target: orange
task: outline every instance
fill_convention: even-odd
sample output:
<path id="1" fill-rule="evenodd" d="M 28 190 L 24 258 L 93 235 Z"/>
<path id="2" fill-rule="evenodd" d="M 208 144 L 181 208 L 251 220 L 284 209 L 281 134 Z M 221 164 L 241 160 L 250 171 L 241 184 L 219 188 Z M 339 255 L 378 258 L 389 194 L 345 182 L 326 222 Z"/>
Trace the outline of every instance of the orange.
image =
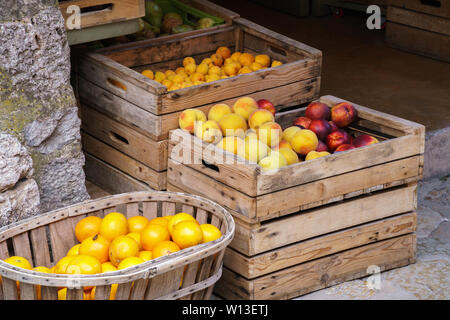
<path id="1" fill-rule="evenodd" d="M 99 233 L 100 231 L 100 227 L 102 220 L 102 218 L 95 216 L 89 216 L 85 218 L 84 218 L 77 223 L 75 227 L 75 235 L 77 239 L 80 243 L 85 239 Z"/>
<path id="2" fill-rule="evenodd" d="M 166 81 L 166 78 L 165 74 L 159 71 L 157 71 L 154 76 L 154 80 L 160 83 L 162 83 L 165 79 Z"/>
<path id="3" fill-rule="evenodd" d="M 102 273 L 117 271 L 118 269 L 110 262 L 106 262 L 102 264 Z M 114 300 L 115 298 L 116 293 L 118 285 L 119 284 L 112 284 L 111 287 L 110 296 L 110 300 Z M 95 295 L 96 287 L 94 287 L 91 292 L 91 299 L 93 300 L 95 299 Z"/>
<path id="4" fill-rule="evenodd" d="M 138 243 L 139 249 L 142 249 L 141 239 L 141 235 L 140 232 L 131 232 L 126 235 L 127 236 L 132 238 Z"/>
<path id="5" fill-rule="evenodd" d="M 231 56 L 230 58 L 233 60 L 237 62 L 239 61 L 239 57 L 240 57 L 242 53 L 240 52 L 234 52 Z"/>
<path id="6" fill-rule="evenodd" d="M 67 290 L 67 288 L 61 288 L 63 289 L 59 289 L 58 292 L 58 300 L 66 300 Z"/>
<path id="7" fill-rule="evenodd" d="M 211 59 L 213 63 L 215 66 L 219 66 L 219 67 L 223 65 L 224 60 L 222 56 L 218 54 L 213 54 L 212 56 L 211 54 Z"/>
<path id="8" fill-rule="evenodd" d="M 224 60 L 230 57 L 231 57 L 231 52 L 229 48 L 224 46 L 221 46 L 216 50 L 216 54 L 219 54 Z"/>
<path id="9" fill-rule="evenodd" d="M 222 235 L 221 231 L 215 226 L 211 224 L 201 224 L 200 227 L 202 231 L 203 235 L 203 243 L 204 243 L 215 240 L 221 237 Z"/>
<path id="10" fill-rule="evenodd" d="M 25 269 L 30 270 L 32 269 L 32 265 L 31 264 L 26 258 L 19 256 L 12 256 L 8 258 L 3 261 L 17 267 L 18 267 Z"/>
<path id="11" fill-rule="evenodd" d="M 103 219 L 100 225 L 100 234 L 109 241 L 113 241 L 116 237 L 128 234 L 128 227 L 127 218 L 123 214 L 116 212 L 111 212 L 106 215 Z"/>
<path id="12" fill-rule="evenodd" d="M 245 66 L 249 67 L 254 61 L 254 56 L 248 53 L 242 53 L 239 57 L 239 61 L 243 67 L 244 66 Z"/>
<path id="13" fill-rule="evenodd" d="M 192 57 L 185 57 L 183 60 L 182 65 L 183 63 L 183 67 L 186 67 L 186 65 L 191 64 L 196 64 L 195 59 Z"/>
<path id="14" fill-rule="evenodd" d="M 169 232 L 167 228 L 161 225 L 157 224 L 149 224 L 141 233 L 141 241 L 143 249 L 148 251 L 152 251 L 154 246 L 159 242 L 167 240 L 170 240 L 170 237 Z"/>
<path id="15" fill-rule="evenodd" d="M 171 235 L 174 242 L 182 249 L 186 248 L 202 243 L 203 239 L 203 233 L 201 228 L 197 221 L 185 220 L 178 223 L 173 227 Z"/>
<path id="16" fill-rule="evenodd" d="M 149 70 L 144 70 L 143 72 L 142 70 L 142 75 L 143 75 L 153 80 L 154 79 L 154 75 L 153 71 Z"/>
<path id="17" fill-rule="evenodd" d="M 256 71 L 260 70 L 264 68 L 261 64 L 257 62 L 253 62 L 250 66 L 250 68 L 252 71 Z"/>
<path id="18" fill-rule="evenodd" d="M 195 72 L 191 74 L 190 78 L 193 83 L 194 81 L 194 85 L 197 81 L 204 81 L 205 79 L 205 75 L 201 73 L 197 72 Z"/>
<path id="19" fill-rule="evenodd" d="M 194 217 L 193 216 L 189 214 L 184 212 L 179 212 L 181 213 L 178 213 L 173 216 L 172 217 L 168 224 L 168 228 L 170 234 L 171 232 L 172 234 L 173 226 L 182 221 L 187 220 L 192 220 L 196 221 Z"/>
<path id="20" fill-rule="evenodd" d="M 158 224 L 162 226 L 167 228 L 168 226 L 169 220 L 167 218 L 163 217 L 157 217 L 150 220 L 150 222 L 148 223 L 153 224 Z"/>
<path id="21" fill-rule="evenodd" d="M 139 257 L 145 261 L 152 260 L 153 258 L 153 256 L 152 251 L 147 251 L 143 250 L 145 251 L 140 251 L 138 255 L 138 257 Z"/>
<path id="22" fill-rule="evenodd" d="M 154 259 L 180 250 L 180 248 L 175 242 L 171 241 L 162 241 L 155 245 L 153 252 L 153 257 Z"/>
<path id="23" fill-rule="evenodd" d="M 74 256 L 70 262 L 67 266 L 65 274 L 94 274 L 101 273 L 101 262 L 95 257 L 81 254 L 77 256 Z"/>
<path id="24" fill-rule="evenodd" d="M 141 232 L 149 222 L 149 219 L 143 216 L 135 216 L 128 218 L 127 222 L 128 226 L 128 231 L 131 232 Z"/>
<path id="25" fill-rule="evenodd" d="M 88 238 L 84 240 L 79 248 L 79 254 L 84 255 L 89 255 L 95 257 L 102 263 L 103 263 L 109 260 L 109 248 L 110 242 L 106 238 L 99 234 Z"/>
<path id="26" fill-rule="evenodd" d="M 81 245 L 81 243 L 80 243 L 78 244 L 77 244 L 72 247 L 69 250 L 66 255 L 67 256 L 74 256 L 79 254 L 79 249 Z"/>
<path id="27" fill-rule="evenodd" d="M 274 67 L 282 65 L 282 62 L 275 60 L 273 60 L 271 66 L 272 67 Z"/>
<path id="28" fill-rule="evenodd" d="M 118 266 L 121 261 L 128 257 L 136 256 L 139 252 L 139 246 L 137 242 L 132 238 L 125 235 L 123 235 L 116 238 L 111 242 L 109 250 L 109 257 L 111 262 L 114 266 Z"/>
<path id="29" fill-rule="evenodd" d="M 202 63 L 197 66 L 196 73 L 203 74 L 201 75 L 206 75 L 208 73 L 209 67 L 206 63 Z M 192 82 L 193 81 L 195 80 L 191 78 Z"/>
<path id="30" fill-rule="evenodd" d="M 188 63 L 185 67 L 185 70 L 188 75 L 189 75 L 193 74 L 196 70 L 197 69 L 197 65 L 193 63 L 189 64 Z"/>
<path id="31" fill-rule="evenodd" d="M 164 73 L 167 79 L 168 78 L 171 76 L 174 76 L 176 73 L 172 70 L 168 70 Z"/>
<path id="32" fill-rule="evenodd" d="M 67 273 L 66 272 L 66 270 L 71 261 L 77 256 L 65 256 L 58 261 L 55 266 L 54 273 L 61 274 Z"/>
<path id="33" fill-rule="evenodd" d="M 50 269 L 44 266 L 39 266 L 34 268 L 31 270 L 38 272 L 46 273 L 50 273 L 51 272 Z M 35 286 L 36 292 L 36 298 L 39 300 L 41 300 L 41 285 L 37 285 Z"/>
<path id="34" fill-rule="evenodd" d="M 268 55 L 263 54 L 255 56 L 255 62 L 256 62 L 262 65 L 264 68 L 269 66 L 270 64 L 270 57 Z"/>
<path id="35" fill-rule="evenodd" d="M 112 264 L 112 263 L 108 261 L 109 262 L 105 262 L 101 264 L 102 273 L 111 272 L 116 271 L 117 269 L 117 267 Z"/>
<path id="36" fill-rule="evenodd" d="M 119 263 L 118 268 L 118 270 L 120 270 L 134 266 L 142 263 L 145 262 L 142 258 L 138 257 L 127 257 Z"/>
<path id="37" fill-rule="evenodd" d="M 178 67 L 175 71 L 176 74 L 185 73 L 186 72 L 184 67 Z"/>
<path id="38" fill-rule="evenodd" d="M 253 72 L 253 71 L 250 67 L 246 66 L 242 67 L 239 71 L 238 74 L 242 74 L 249 73 Z"/>

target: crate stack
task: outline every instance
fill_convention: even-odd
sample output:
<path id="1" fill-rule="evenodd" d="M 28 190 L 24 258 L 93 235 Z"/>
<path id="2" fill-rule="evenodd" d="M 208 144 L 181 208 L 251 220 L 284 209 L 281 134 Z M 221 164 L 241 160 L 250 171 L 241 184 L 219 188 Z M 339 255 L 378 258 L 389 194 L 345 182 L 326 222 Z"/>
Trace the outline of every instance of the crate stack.
<path id="1" fill-rule="evenodd" d="M 387 11 L 386 40 L 390 46 L 443 61 L 450 62 L 450 2 L 443 0 L 430 0 L 426 1 L 410 0 L 391 0 Z"/>
<path id="2" fill-rule="evenodd" d="M 318 97 L 320 86 L 321 52 L 313 48 L 269 30 L 242 18 L 235 18 L 230 26 L 205 31 L 188 37 L 178 37 L 170 40 L 157 38 L 130 46 L 111 47 L 81 56 L 77 63 L 77 83 L 82 122 L 83 147 L 87 157 L 86 173 L 88 180 L 100 183 L 102 188 L 113 192 L 136 191 L 128 188 L 147 187 L 158 190 L 166 190 L 167 161 L 169 131 L 179 127 L 178 119 L 181 112 L 189 108 L 198 108 L 205 112 L 216 103 L 228 103 L 240 97 L 250 95 L 256 99 L 269 98 L 280 109 L 310 101 Z M 163 71 L 181 66 L 184 57 L 191 56 L 198 62 L 214 53 L 219 46 L 227 46 L 232 51 L 249 52 L 255 54 L 267 54 L 273 59 L 281 61 L 283 65 L 212 82 L 168 92 L 166 87 L 142 75 L 143 70 Z M 110 179 L 111 174 L 123 181 L 118 183 L 116 178 Z"/>
<path id="3" fill-rule="evenodd" d="M 377 266 L 378 272 L 407 265 L 415 261 L 416 242 L 415 238 L 417 197 L 417 181 L 422 177 L 424 145 L 424 126 L 361 106 L 354 104 L 360 118 L 349 128 L 353 134 L 368 133 L 378 138 L 380 143 L 284 167 L 275 172 L 265 172 L 255 163 L 228 164 L 222 161 L 225 152 L 218 148 L 209 149 L 193 136 L 193 148 L 183 149 L 179 141 L 188 141 L 189 134 L 179 129 L 172 132 L 169 146 L 168 183 L 169 190 L 191 193 L 210 198 L 230 210 L 236 222 L 235 238 L 225 252 L 223 275 L 216 287 L 216 294 L 227 299 L 287 299 L 353 279 L 370 275 L 370 266 Z M 304 115 L 304 108 L 278 113 L 276 120 L 283 128 L 290 126 L 296 117 Z M 331 96 L 325 96 L 320 100 L 332 106 L 344 100 Z"/>

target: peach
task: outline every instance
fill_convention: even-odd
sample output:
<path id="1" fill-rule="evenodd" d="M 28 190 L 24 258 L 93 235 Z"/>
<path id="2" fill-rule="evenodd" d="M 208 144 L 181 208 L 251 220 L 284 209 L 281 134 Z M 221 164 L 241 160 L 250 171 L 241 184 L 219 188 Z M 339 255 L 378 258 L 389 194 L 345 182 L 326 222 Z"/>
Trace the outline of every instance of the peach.
<path id="1" fill-rule="evenodd" d="M 306 129 L 302 129 L 294 135 L 291 141 L 291 145 L 294 151 L 301 155 L 306 155 L 311 151 L 317 150 L 316 149 L 318 145 L 318 139 L 316 135 L 313 131 Z"/>
<path id="2" fill-rule="evenodd" d="M 332 121 L 330 121 L 332 120 L 328 121 L 329 125 L 330 125 L 331 129 L 330 133 L 338 130 L 339 129 L 336 124 Z"/>
<path id="3" fill-rule="evenodd" d="M 199 122 L 195 127 L 195 135 L 199 138 L 206 142 L 211 143 L 215 143 L 219 142 L 222 138 L 223 137 L 222 132 L 217 122 L 213 120 L 209 120 L 205 122 Z"/>
<path id="4" fill-rule="evenodd" d="M 284 156 L 287 162 L 287 165 L 290 165 L 296 163 L 300 161 L 298 156 L 296 152 L 290 148 L 281 148 L 277 151 L 279 152 Z"/>
<path id="5" fill-rule="evenodd" d="M 234 104 L 232 108 L 232 111 L 237 114 L 241 115 L 247 121 L 250 115 L 250 114 L 258 108 L 258 104 L 257 103 L 253 98 L 249 97 L 242 97 L 237 100 Z"/>
<path id="6" fill-rule="evenodd" d="M 325 156 L 330 155 L 330 153 L 326 151 L 319 152 L 315 151 L 311 151 L 306 155 L 305 160 L 310 160 Z"/>
<path id="7" fill-rule="evenodd" d="M 219 122 L 219 121 L 223 116 L 232 112 L 231 108 L 226 104 L 222 104 L 224 103 L 220 104 L 217 104 L 210 108 L 209 112 L 208 113 L 208 118 L 209 120 L 213 120 Z"/>
<path id="8" fill-rule="evenodd" d="M 240 64 L 239 64 L 235 62 L 230 62 L 232 63 L 227 63 L 223 68 L 224 71 L 227 76 L 236 76 L 240 69 Z"/>
<path id="9" fill-rule="evenodd" d="M 249 127 L 254 130 L 258 129 L 261 125 L 267 122 L 274 122 L 274 118 L 273 114 L 269 111 L 265 109 L 257 109 L 251 113 L 248 119 Z"/>
<path id="10" fill-rule="evenodd" d="M 354 149 L 357 148 L 353 145 L 349 144 L 343 144 L 341 145 L 335 149 L 334 153 L 336 153 L 348 150 Z"/>
<path id="11" fill-rule="evenodd" d="M 263 109 L 265 109 L 269 111 L 275 116 L 276 110 L 273 104 L 269 100 L 265 99 L 261 99 L 257 101 L 258 107 L 258 108 Z"/>
<path id="12" fill-rule="evenodd" d="M 305 111 L 305 115 L 306 117 L 312 119 L 310 120 L 320 119 L 329 120 L 330 118 L 330 108 L 326 104 L 316 101 L 312 101 L 307 107 Z"/>
<path id="13" fill-rule="evenodd" d="M 253 136 L 247 136 L 244 141 L 244 144 L 240 144 L 238 147 L 237 154 L 241 157 L 252 162 L 258 163 L 261 159 L 267 156 L 270 152 L 269 147 L 255 137 Z"/>
<path id="14" fill-rule="evenodd" d="M 296 126 L 292 126 L 285 129 L 282 134 L 282 139 L 288 142 L 289 143 L 291 142 L 292 138 L 295 134 L 296 133 L 302 129 Z"/>
<path id="15" fill-rule="evenodd" d="M 270 170 L 277 169 L 284 166 L 287 166 L 287 161 L 285 157 L 280 152 L 276 151 L 272 151 L 269 155 L 260 160 L 258 163 L 263 169 L 264 170 Z"/>
<path id="16" fill-rule="evenodd" d="M 264 143 L 271 148 L 278 145 L 280 143 L 282 134 L 282 129 L 280 125 L 278 123 L 274 122 L 267 122 L 263 124 L 257 129 L 257 131 L 258 139 Z"/>
<path id="17" fill-rule="evenodd" d="M 323 141 L 319 140 L 318 147 L 317 145 L 316 151 L 320 152 L 325 151 L 329 152 L 329 150 L 327 146 Z"/>
<path id="18" fill-rule="evenodd" d="M 247 123 L 245 119 L 240 115 L 235 113 L 230 113 L 221 117 L 219 121 L 219 125 L 221 129 L 224 136 L 235 136 L 244 137 L 247 129 Z"/>
<path id="19" fill-rule="evenodd" d="M 350 135 L 345 131 L 341 129 L 337 129 L 339 130 L 332 132 L 327 136 L 325 141 L 329 150 L 332 152 L 333 151 L 338 147 L 343 144 L 350 144 Z"/>
<path id="20" fill-rule="evenodd" d="M 331 127 L 327 120 L 321 119 L 314 119 L 316 120 L 312 120 L 308 128 L 310 130 L 314 132 L 317 136 L 319 140 L 324 140 L 326 137 L 331 131 Z"/>
<path id="21" fill-rule="evenodd" d="M 310 124 L 312 120 L 310 118 L 301 116 L 303 117 L 297 117 L 293 122 L 293 124 L 297 126 L 301 126 L 304 129 L 308 129 Z"/>
<path id="22" fill-rule="evenodd" d="M 179 119 L 179 126 L 180 128 L 193 134 L 195 129 L 195 123 L 198 122 L 203 122 L 207 121 L 206 116 L 201 110 L 197 109 L 186 109 L 180 114 Z"/>
<path id="23" fill-rule="evenodd" d="M 244 144 L 244 140 L 236 136 L 226 136 L 216 144 L 216 146 L 224 150 L 234 154 L 238 154 L 237 153 L 242 144 Z"/>
<path id="24" fill-rule="evenodd" d="M 291 144 L 287 141 L 285 140 L 281 140 L 278 146 L 277 147 L 278 149 L 285 148 L 292 149 L 292 148 Z"/>
<path id="25" fill-rule="evenodd" d="M 351 104 L 347 102 L 343 102 L 335 105 L 331 108 L 331 120 L 340 128 L 346 127 L 347 126 L 351 123 L 356 120 L 357 116 L 357 111 L 352 104 Z"/>
<path id="26" fill-rule="evenodd" d="M 372 144 L 378 143 L 379 141 L 378 139 L 370 135 L 366 134 L 364 134 L 357 136 L 353 141 L 353 146 L 358 147 L 366 146 Z"/>

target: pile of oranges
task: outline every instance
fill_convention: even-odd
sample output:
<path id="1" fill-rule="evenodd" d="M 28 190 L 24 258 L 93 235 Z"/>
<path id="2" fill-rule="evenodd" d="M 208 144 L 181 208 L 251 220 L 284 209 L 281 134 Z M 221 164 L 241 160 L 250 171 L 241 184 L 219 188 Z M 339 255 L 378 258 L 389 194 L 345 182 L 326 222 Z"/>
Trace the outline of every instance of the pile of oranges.
<path id="1" fill-rule="evenodd" d="M 79 221 L 74 228 L 75 236 L 79 243 L 75 245 L 52 267 L 38 266 L 34 268 L 26 258 L 18 256 L 12 256 L 3 261 L 25 269 L 46 273 L 67 274 L 97 274 L 120 270 L 193 246 L 215 240 L 222 236 L 221 231 L 212 224 L 200 224 L 192 215 L 182 212 L 173 215 L 149 219 L 143 216 L 135 216 L 128 218 L 123 214 L 118 212 L 110 212 L 102 218 L 95 216 L 88 216 Z M 84 300 L 92 300 L 95 296 L 95 287 L 84 287 Z M 59 288 L 58 293 L 58 300 L 66 300 L 67 288 Z M 118 284 L 113 284 L 111 288 L 110 299 L 114 299 Z M 38 300 L 42 296 L 38 285 L 36 291 Z M 16 283 L 19 289 L 20 283 Z"/>
<path id="2" fill-rule="evenodd" d="M 147 69 L 141 72 L 143 75 L 162 84 L 167 87 L 169 91 L 176 90 L 231 77 L 246 73 L 248 73 L 267 68 L 282 65 L 281 61 L 273 60 L 266 54 L 255 55 L 245 52 L 237 52 L 231 53 L 229 47 L 221 46 L 210 57 L 203 59 L 198 65 L 193 57 L 185 57 L 182 62 L 182 65 L 174 70 L 158 71 L 154 71 Z"/>

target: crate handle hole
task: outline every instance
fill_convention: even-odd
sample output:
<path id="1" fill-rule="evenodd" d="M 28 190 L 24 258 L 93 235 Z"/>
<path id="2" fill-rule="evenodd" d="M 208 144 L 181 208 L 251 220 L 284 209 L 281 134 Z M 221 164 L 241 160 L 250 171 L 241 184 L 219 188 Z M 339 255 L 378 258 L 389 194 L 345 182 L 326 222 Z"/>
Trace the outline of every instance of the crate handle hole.
<path id="1" fill-rule="evenodd" d="M 269 48 L 272 53 L 273 51 L 273 53 L 281 55 L 285 57 L 287 56 L 287 52 L 284 50 L 283 49 L 272 46 L 269 47 Z"/>
<path id="2" fill-rule="evenodd" d="M 84 15 L 96 12 L 94 13 L 96 13 L 100 11 L 105 11 L 107 10 L 112 11 L 114 6 L 114 4 L 112 3 L 105 3 L 107 4 L 91 6 L 80 8 L 80 12 L 83 16 Z"/>
<path id="3" fill-rule="evenodd" d="M 420 0 L 420 1 L 423 5 L 427 5 L 440 8 L 441 6 L 441 1 L 437 0 Z"/>
<path id="4" fill-rule="evenodd" d="M 211 164 L 208 163 L 204 160 L 202 160 L 202 164 L 206 167 L 219 173 L 220 173 L 220 170 L 218 166 Z"/>
<path id="5" fill-rule="evenodd" d="M 121 82 L 115 79 L 108 77 L 107 80 L 107 82 L 111 85 L 124 91 L 128 90 L 127 89 L 125 85 Z"/>
<path id="6" fill-rule="evenodd" d="M 118 142 L 123 143 L 128 145 L 129 143 L 129 141 L 127 139 L 120 135 L 112 131 L 110 131 L 109 135 L 112 140 Z"/>

